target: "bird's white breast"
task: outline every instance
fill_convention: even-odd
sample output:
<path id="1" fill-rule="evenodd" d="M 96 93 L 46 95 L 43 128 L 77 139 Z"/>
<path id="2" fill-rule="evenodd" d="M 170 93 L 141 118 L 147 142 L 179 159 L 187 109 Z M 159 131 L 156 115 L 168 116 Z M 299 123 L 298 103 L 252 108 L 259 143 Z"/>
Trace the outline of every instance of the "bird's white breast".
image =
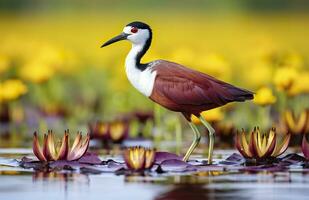
<path id="1" fill-rule="evenodd" d="M 135 60 L 137 53 L 141 50 L 141 46 L 137 45 L 133 45 L 131 50 L 127 56 L 125 65 L 126 67 L 126 73 L 128 78 L 130 82 L 137 90 L 143 94 L 148 97 L 151 96 L 153 89 L 156 76 L 156 71 L 153 71 L 152 67 L 154 66 L 152 64 L 144 70 L 142 72 L 141 70 L 137 68 Z"/>

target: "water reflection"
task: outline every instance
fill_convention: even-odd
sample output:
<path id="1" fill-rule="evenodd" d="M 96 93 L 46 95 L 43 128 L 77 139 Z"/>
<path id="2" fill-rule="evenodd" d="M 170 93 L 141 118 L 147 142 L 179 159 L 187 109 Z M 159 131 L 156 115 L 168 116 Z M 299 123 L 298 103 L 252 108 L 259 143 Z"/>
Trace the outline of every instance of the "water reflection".
<path id="1" fill-rule="evenodd" d="M 75 173 L 69 173 L 51 172 L 45 172 L 37 171 L 35 172 L 34 172 L 32 177 L 34 182 L 41 181 L 46 182 L 57 181 L 57 182 L 65 184 L 70 181 L 72 182 L 74 181 L 86 183 L 89 183 L 89 179 L 87 175 L 83 174 Z"/>
<path id="2" fill-rule="evenodd" d="M 50 186 L 54 187 L 56 186 L 60 191 L 64 191 L 65 195 L 67 193 L 70 186 L 74 188 L 74 185 L 79 185 L 79 187 L 89 187 L 90 181 L 88 175 L 76 173 L 70 173 L 50 172 L 34 172 L 32 178 L 34 184 L 37 184 L 42 183 L 43 187 L 49 188 Z"/>
<path id="3" fill-rule="evenodd" d="M 237 189 L 226 189 L 208 188 L 204 186 L 206 185 L 200 184 L 182 184 L 176 186 L 168 192 L 160 194 L 159 195 L 155 197 L 155 200 L 188 200 L 186 199 L 195 200 L 216 199 L 235 199 L 239 200 L 244 199 L 248 199 L 248 196 L 244 195 L 245 194 L 239 195 L 241 194 L 241 190 Z"/>
<path id="4" fill-rule="evenodd" d="M 141 183 L 164 184 L 171 185 L 194 184 L 221 184 L 244 183 L 262 183 L 260 184 L 267 183 L 272 184 L 279 183 L 288 183 L 292 182 L 296 174 L 292 177 L 292 173 L 288 172 L 264 173 L 263 172 L 259 173 L 251 173 L 229 172 L 219 172 L 213 171 L 211 172 L 201 172 L 193 174 L 179 174 L 167 173 L 159 175 L 151 173 L 145 174 L 129 174 L 125 175 L 125 182 L 134 183 Z M 304 178 L 302 179 L 307 179 L 304 173 L 299 173 L 299 176 Z"/>
<path id="5" fill-rule="evenodd" d="M 48 190 L 47 191 L 51 192 L 51 189 L 62 195 L 66 200 L 70 194 L 75 191 L 78 191 L 78 188 L 89 188 L 90 184 L 90 180 L 88 176 L 88 175 L 76 173 L 70 173 L 72 172 L 67 173 L 55 172 L 34 172 L 32 176 L 32 178 L 33 186 L 38 187 L 40 187 L 44 191 Z"/>

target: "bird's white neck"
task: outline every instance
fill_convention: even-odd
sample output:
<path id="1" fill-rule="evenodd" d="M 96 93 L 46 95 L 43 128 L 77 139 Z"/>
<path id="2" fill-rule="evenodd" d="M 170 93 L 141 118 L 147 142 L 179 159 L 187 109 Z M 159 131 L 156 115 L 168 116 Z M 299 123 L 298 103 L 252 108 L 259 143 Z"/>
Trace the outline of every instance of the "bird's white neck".
<path id="1" fill-rule="evenodd" d="M 126 69 L 127 67 L 127 66 L 131 66 L 137 68 L 137 57 L 139 52 L 141 52 L 144 46 L 143 44 L 132 44 L 132 47 L 126 58 Z"/>
<path id="2" fill-rule="evenodd" d="M 139 65 L 138 54 L 143 50 L 144 46 L 144 44 L 132 44 L 132 47 L 126 58 L 125 64 L 127 77 L 131 83 L 137 90 L 143 94 L 148 97 L 151 95 L 153 88 L 156 74 L 157 73 L 150 68 L 152 67 L 147 67 L 143 70 L 142 70 L 136 65 Z"/>

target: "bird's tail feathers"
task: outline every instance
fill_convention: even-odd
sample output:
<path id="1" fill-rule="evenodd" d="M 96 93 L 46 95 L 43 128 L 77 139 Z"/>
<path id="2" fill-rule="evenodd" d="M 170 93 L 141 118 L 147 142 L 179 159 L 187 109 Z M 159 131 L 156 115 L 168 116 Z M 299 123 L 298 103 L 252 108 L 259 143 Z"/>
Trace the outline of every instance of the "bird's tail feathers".
<path id="1" fill-rule="evenodd" d="M 234 99 L 232 100 L 237 101 L 241 101 L 252 100 L 254 97 L 254 93 L 248 90 L 235 87 L 229 89 L 230 94 L 232 95 Z"/>

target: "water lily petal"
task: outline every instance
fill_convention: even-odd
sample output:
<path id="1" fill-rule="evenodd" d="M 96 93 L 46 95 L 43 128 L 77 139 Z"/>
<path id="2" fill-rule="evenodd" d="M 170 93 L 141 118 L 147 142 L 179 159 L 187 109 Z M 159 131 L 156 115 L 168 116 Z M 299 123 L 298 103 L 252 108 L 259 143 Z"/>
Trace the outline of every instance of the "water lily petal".
<path id="1" fill-rule="evenodd" d="M 46 153 L 48 154 L 44 155 L 47 157 L 45 158 L 50 158 L 47 160 L 57 160 L 56 148 L 55 146 L 54 139 L 54 135 L 52 131 L 53 130 L 49 130 L 47 136 L 47 146 L 46 150 L 47 149 Z"/>
<path id="2" fill-rule="evenodd" d="M 241 154 L 245 157 L 248 158 L 248 157 L 252 157 L 252 154 L 249 148 L 249 146 L 247 142 L 244 130 L 243 129 L 241 133 L 240 134 L 237 130 L 236 139 L 236 147 Z"/>
<path id="3" fill-rule="evenodd" d="M 90 135 L 88 133 L 86 137 L 86 138 L 82 144 L 78 146 L 80 147 L 79 148 L 75 148 L 75 150 L 70 152 L 68 156 L 67 155 L 67 160 L 71 161 L 76 160 L 77 160 L 83 156 L 86 152 L 89 146 L 90 139 Z"/>
<path id="4" fill-rule="evenodd" d="M 250 139 L 249 147 L 250 151 L 251 152 L 253 157 L 259 157 L 259 154 L 261 154 L 261 152 L 259 153 L 258 151 L 259 149 L 257 145 L 257 136 L 256 127 L 253 128 L 255 129 L 251 132 Z"/>
<path id="5" fill-rule="evenodd" d="M 45 157 L 48 161 L 52 161 L 57 159 L 55 158 L 57 158 L 55 154 L 56 154 L 54 142 L 53 137 L 53 135 L 51 131 L 48 131 L 48 132 L 47 136 L 45 133 L 44 136 L 43 153 Z"/>
<path id="6" fill-rule="evenodd" d="M 76 136 L 70 151 L 70 153 L 76 151 L 76 149 L 79 149 L 81 145 L 82 137 L 82 136 L 81 132 L 77 132 L 77 136 Z M 67 133 L 69 133 L 69 130 L 67 130 Z"/>
<path id="7" fill-rule="evenodd" d="M 154 163 L 155 157 L 155 150 L 151 149 L 147 149 L 145 153 L 145 169 L 148 169 L 152 167 Z"/>
<path id="8" fill-rule="evenodd" d="M 40 146 L 38 139 L 37 133 L 35 132 L 34 131 L 33 140 L 33 152 L 37 158 L 41 161 L 47 161 L 47 160 L 44 155 Z"/>
<path id="9" fill-rule="evenodd" d="M 260 159 L 266 159 L 267 157 L 268 161 L 270 161 L 276 157 L 280 155 L 285 152 L 288 147 L 288 146 L 290 139 L 290 134 L 285 135 L 282 140 L 278 140 L 277 137 L 276 129 L 274 127 L 266 134 L 262 134 L 259 129 L 258 127 L 254 127 L 253 131 L 250 134 L 249 143 L 248 145 L 246 138 L 245 133 L 243 130 L 240 134 L 237 132 L 236 142 L 236 146 L 238 150 L 242 155 L 244 158 L 249 159 L 255 159 L 259 161 L 259 162 L 263 161 Z M 245 147 L 249 148 L 245 151 L 247 149 L 243 147 Z"/>
<path id="10" fill-rule="evenodd" d="M 309 119 L 309 114 L 306 109 L 305 111 L 303 111 L 298 118 L 296 118 L 293 112 L 289 110 L 287 110 L 284 114 L 285 120 L 287 125 L 289 129 L 289 130 L 296 134 L 300 134 L 301 133 L 306 129 L 306 125 Z"/>
<path id="11" fill-rule="evenodd" d="M 67 160 L 77 160 L 74 158 L 78 157 L 76 155 L 80 148 L 81 148 L 82 144 L 82 136 L 81 132 L 77 132 L 77 134 L 74 140 L 72 147 L 69 151 L 68 155 L 67 156 Z"/>
<path id="12" fill-rule="evenodd" d="M 307 160 L 309 160 L 309 144 L 306 138 L 306 135 L 303 136 L 302 145 L 302 151 Z"/>
<path id="13" fill-rule="evenodd" d="M 110 124 L 108 123 L 98 122 L 95 127 L 96 129 L 96 133 L 98 136 L 102 136 L 107 137 L 108 133 L 109 135 L 110 128 Z"/>
<path id="14" fill-rule="evenodd" d="M 276 139 L 274 129 L 271 130 L 266 140 L 266 137 L 263 145 L 263 137 L 259 129 L 260 128 L 256 128 L 252 134 L 252 139 L 251 137 L 252 143 L 252 148 L 254 153 L 257 158 L 264 158 L 270 156 L 274 150 L 276 142 Z M 266 147 L 265 145 L 266 143 Z"/>
<path id="15" fill-rule="evenodd" d="M 93 124 L 89 123 L 89 129 L 91 137 L 92 138 L 101 139 L 106 140 L 108 138 L 109 132 L 109 123 L 106 123 L 104 122 L 99 121 Z"/>
<path id="16" fill-rule="evenodd" d="M 275 150 L 276 142 L 276 135 L 275 128 L 272 128 L 269 133 L 267 140 L 267 144 L 265 148 L 265 152 L 264 157 L 266 157 L 271 156 L 274 150 Z"/>
<path id="17" fill-rule="evenodd" d="M 291 134 L 286 134 L 283 139 L 281 143 L 279 144 L 277 140 L 276 144 L 275 149 L 271 155 L 273 157 L 277 157 L 283 154 L 287 149 L 288 148 L 291 136 Z"/>
<path id="18" fill-rule="evenodd" d="M 111 139 L 115 142 L 118 142 L 124 139 L 128 134 L 128 132 L 129 128 L 128 123 L 122 122 L 114 122 L 110 124 L 109 131 L 109 135 Z"/>
<path id="19" fill-rule="evenodd" d="M 124 152 L 123 157 L 125 161 L 125 163 L 128 169 L 137 171 L 140 170 L 150 169 L 153 166 L 155 158 L 155 150 L 153 149 L 148 149 L 140 146 L 136 146 L 134 147 L 130 147 L 125 149 Z"/>
<path id="20" fill-rule="evenodd" d="M 69 151 L 68 140 L 68 134 L 65 130 L 65 133 L 63 137 L 61 146 L 59 150 L 58 155 L 56 160 L 65 160 L 67 157 Z"/>
<path id="21" fill-rule="evenodd" d="M 131 148 L 127 148 L 124 152 L 124 156 L 125 162 L 128 168 L 134 170 L 139 170 L 144 169 L 145 163 L 145 148 L 141 147 L 129 147 Z"/>

